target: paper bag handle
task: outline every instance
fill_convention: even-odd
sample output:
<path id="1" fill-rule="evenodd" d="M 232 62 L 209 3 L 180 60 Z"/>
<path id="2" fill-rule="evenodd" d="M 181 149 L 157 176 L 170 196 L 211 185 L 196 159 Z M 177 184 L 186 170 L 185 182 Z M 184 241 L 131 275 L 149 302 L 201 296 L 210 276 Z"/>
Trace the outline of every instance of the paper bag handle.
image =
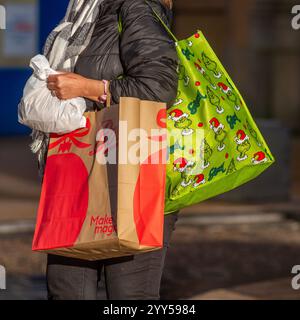
<path id="1" fill-rule="evenodd" d="M 111 98 L 110 85 L 110 81 L 108 81 L 107 88 L 107 92 L 106 103 L 106 107 L 109 108 L 110 108 L 111 104 Z"/>

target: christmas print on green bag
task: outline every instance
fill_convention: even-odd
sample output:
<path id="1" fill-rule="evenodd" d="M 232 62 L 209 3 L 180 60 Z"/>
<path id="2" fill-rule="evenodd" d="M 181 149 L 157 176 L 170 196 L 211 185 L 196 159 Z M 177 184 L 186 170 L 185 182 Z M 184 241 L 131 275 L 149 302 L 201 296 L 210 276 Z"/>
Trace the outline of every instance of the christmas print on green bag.
<path id="1" fill-rule="evenodd" d="M 269 167 L 275 160 L 253 119 L 241 95 L 201 31 L 199 31 L 187 39 L 178 41 L 174 35 L 152 7 L 153 12 L 175 41 L 176 48 L 179 60 L 178 73 L 178 93 L 175 103 L 168 111 L 167 127 L 168 131 L 168 148 L 167 179 L 165 209 L 166 214 L 174 211 L 200 202 L 233 189 L 255 178 Z M 202 131 L 202 140 L 199 147 L 199 131 Z M 189 135 L 191 139 L 186 139 Z"/>

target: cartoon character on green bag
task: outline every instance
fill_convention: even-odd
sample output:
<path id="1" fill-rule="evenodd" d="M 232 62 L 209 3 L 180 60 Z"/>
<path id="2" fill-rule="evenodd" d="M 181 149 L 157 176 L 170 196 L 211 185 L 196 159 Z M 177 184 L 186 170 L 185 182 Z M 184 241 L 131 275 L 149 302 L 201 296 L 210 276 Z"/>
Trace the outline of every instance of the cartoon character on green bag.
<path id="1" fill-rule="evenodd" d="M 251 147 L 251 145 L 249 141 L 249 138 L 243 130 L 238 130 L 234 139 L 237 145 L 237 149 L 236 150 L 240 153 L 238 157 L 237 158 L 238 161 L 242 161 L 247 159 L 248 157 L 247 152 Z"/>
<path id="2" fill-rule="evenodd" d="M 194 131 L 190 126 L 192 125 L 192 121 L 189 119 L 189 115 L 187 113 L 183 113 L 183 111 L 179 109 L 175 109 L 171 111 L 168 118 L 174 121 L 174 127 L 177 129 L 182 129 L 182 135 L 185 136 L 191 135 Z"/>
<path id="3" fill-rule="evenodd" d="M 189 50 L 191 49 L 187 48 L 190 47 L 194 46 L 193 45 L 193 42 L 189 40 L 187 40 L 186 43 L 187 47 L 185 49 L 183 48 L 182 47 L 182 52 L 183 54 L 187 59 L 188 60 L 190 61 L 191 57 L 195 57 L 195 54 Z"/>
<path id="4" fill-rule="evenodd" d="M 180 99 L 181 93 L 181 91 L 178 91 L 177 93 L 177 97 L 173 105 L 173 106 L 177 106 L 183 103 L 183 99 L 181 97 Z"/>
<path id="5" fill-rule="evenodd" d="M 217 88 L 217 86 L 213 82 L 210 77 L 205 70 L 201 65 L 201 62 L 198 57 L 198 62 L 195 62 L 194 64 L 197 69 L 210 84 L 213 89 L 216 90 Z"/>
<path id="6" fill-rule="evenodd" d="M 191 52 L 189 48 L 186 47 L 185 49 L 182 49 L 182 52 L 187 59 L 188 60 L 190 61 L 191 57 L 194 57 L 195 56 L 193 52 Z"/>
<path id="7" fill-rule="evenodd" d="M 223 130 L 225 129 L 225 126 L 221 123 L 220 123 L 218 119 L 214 117 L 210 121 L 210 128 L 214 131 L 215 135 L 214 139 L 218 142 L 218 146 L 217 148 L 220 153 L 223 149 L 224 151 L 225 146 L 224 142 L 227 136 L 227 131 Z"/>
<path id="8" fill-rule="evenodd" d="M 237 95 L 234 93 L 232 89 L 225 84 L 221 82 L 219 82 L 218 85 L 221 91 L 227 96 L 228 100 L 234 103 L 234 106 L 237 111 L 239 111 L 241 108 L 238 103 L 239 103 L 239 99 Z"/>
<path id="9" fill-rule="evenodd" d="M 205 53 L 206 52 L 202 52 L 202 58 L 205 65 L 208 70 L 213 73 L 214 77 L 218 79 L 222 77 L 222 73 L 218 70 L 218 66 L 216 62 L 209 58 Z"/>
<path id="10" fill-rule="evenodd" d="M 199 109 L 200 105 L 202 100 L 207 98 L 207 97 L 202 95 L 198 89 L 196 97 L 193 101 L 189 103 L 188 108 L 188 109 L 192 115 L 196 114 L 198 109 Z"/>
<path id="11" fill-rule="evenodd" d="M 194 46 L 193 45 L 193 42 L 190 40 L 186 40 L 187 45 L 190 47 Z"/>
<path id="12" fill-rule="evenodd" d="M 173 169 L 174 171 L 178 171 L 181 173 L 181 177 L 182 181 L 176 186 L 172 192 L 172 196 L 174 197 L 179 195 L 183 192 L 182 191 L 191 186 L 194 180 L 192 174 L 191 176 L 191 171 L 195 168 L 196 164 L 194 161 L 189 161 L 185 158 L 181 157 L 175 160 L 173 164 Z"/>
<path id="13" fill-rule="evenodd" d="M 184 81 L 184 85 L 185 87 L 188 86 L 189 82 L 190 82 L 190 78 L 186 75 L 186 68 L 181 64 L 179 64 L 177 68 L 178 80 L 182 80 Z"/>
<path id="14" fill-rule="evenodd" d="M 209 100 L 212 105 L 216 107 L 216 109 L 217 113 L 222 114 L 224 111 L 220 104 L 221 101 L 219 97 L 215 94 L 214 93 L 209 87 L 208 85 L 207 87 L 207 93 Z"/>
<path id="15" fill-rule="evenodd" d="M 232 173 L 236 171 L 236 168 L 235 164 L 234 159 L 232 159 L 227 169 L 226 174 L 227 175 Z"/>
<path id="16" fill-rule="evenodd" d="M 236 127 L 237 122 L 241 123 L 241 121 L 238 117 L 234 111 L 234 114 L 232 115 L 227 115 L 226 119 L 228 124 L 229 124 L 230 128 L 230 129 L 234 129 L 235 125 Z"/>
<path id="17" fill-rule="evenodd" d="M 225 173 L 226 171 L 225 167 L 224 166 L 225 163 L 223 161 L 222 165 L 215 167 L 214 167 L 210 170 L 209 175 L 208 181 L 210 181 L 220 174 Z"/>
<path id="18" fill-rule="evenodd" d="M 205 169 L 209 167 L 210 165 L 209 160 L 211 157 L 213 153 L 213 151 L 209 144 L 208 144 L 206 139 L 203 139 L 203 141 L 201 147 L 200 157 L 203 162 L 202 167 L 202 169 Z"/>

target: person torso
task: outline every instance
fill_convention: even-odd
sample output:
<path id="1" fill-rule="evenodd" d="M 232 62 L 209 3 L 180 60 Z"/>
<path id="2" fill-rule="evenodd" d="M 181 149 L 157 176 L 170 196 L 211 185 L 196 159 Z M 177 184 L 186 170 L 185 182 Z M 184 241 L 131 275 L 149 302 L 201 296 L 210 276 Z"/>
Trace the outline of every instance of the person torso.
<path id="1" fill-rule="evenodd" d="M 120 44 L 119 39 L 120 35 L 118 27 L 119 12 L 125 0 L 105 0 L 100 6 L 98 18 L 95 23 L 94 30 L 89 44 L 79 56 L 75 67 L 74 72 L 88 78 L 98 80 L 112 80 L 117 78 L 125 72 L 120 57 Z M 99 103 L 96 103 L 86 98 L 87 110 L 88 111 L 94 110 L 99 107 Z M 173 18 L 168 15 L 168 23 Z M 170 15 L 172 10 L 167 10 Z"/>

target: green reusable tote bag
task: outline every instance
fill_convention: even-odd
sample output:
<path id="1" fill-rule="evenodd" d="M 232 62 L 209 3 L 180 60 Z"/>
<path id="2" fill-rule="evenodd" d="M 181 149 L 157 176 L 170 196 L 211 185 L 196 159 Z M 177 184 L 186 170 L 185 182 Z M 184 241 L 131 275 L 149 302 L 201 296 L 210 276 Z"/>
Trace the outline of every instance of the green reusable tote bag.
<path id="1" fill-rule="evenodd" d="M 179 78 L 177 99 L 174 104 L 168 111 L 167 127 L 168 131 L 168 145 L 167 178 L 165 208 L 166 214 L 200 202 L 233 189 L 247 182 L 256 177 L 268 168 L 275 160 L 251 115 L 241 95 L 201 31 L 197 32 L 187 39 L 178 41 L 175 36 L 151 6 L 154 13 L 175 41 L 179 61 L 178 72 Z"/>

